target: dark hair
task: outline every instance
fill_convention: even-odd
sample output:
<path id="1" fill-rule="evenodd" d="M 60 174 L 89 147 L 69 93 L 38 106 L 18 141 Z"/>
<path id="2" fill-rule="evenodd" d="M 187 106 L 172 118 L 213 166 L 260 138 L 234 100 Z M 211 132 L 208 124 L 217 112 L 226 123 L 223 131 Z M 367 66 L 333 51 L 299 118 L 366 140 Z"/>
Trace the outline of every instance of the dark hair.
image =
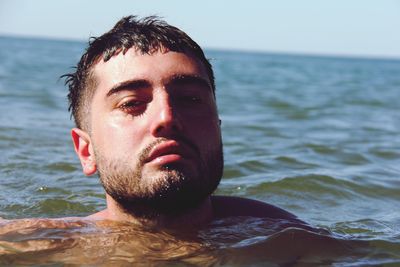
<path id="1" fill-rule="evenodd" d="M 89 127 L 88 122 L 84 120 L 88 116 L 90 107 L 90 101 L 94 93 L 96 82 L 92 74 L 92 68 L 97 61 L 102 58 L 104 62 L 121 52 L 125 54 L 129 49 L 133 47 L 143 54 L 150 54 L 163 49 L 178 52 L 189 53 L 198 58 L 205 67 L 211 83 L 212 88 L 215 92 L 215 85 L 214 76 L 211 64 L 205 57 L 204 53 L 200 46 L 185 33 L 179 29 L 170 25 L 154 16 L 146 17 L 138 20 L 136 16 L 127 16 L 118 21 L 114 27 L 108 32 L 99 37 L 91 37 L 87 48 L 76 67 L 76 71 L 72 73 L 60 76 L 65 79 L 65 83 L 69 88 L 68 101 L 69 99 L 69 110 L 74 118 L 77 128 Z"/>

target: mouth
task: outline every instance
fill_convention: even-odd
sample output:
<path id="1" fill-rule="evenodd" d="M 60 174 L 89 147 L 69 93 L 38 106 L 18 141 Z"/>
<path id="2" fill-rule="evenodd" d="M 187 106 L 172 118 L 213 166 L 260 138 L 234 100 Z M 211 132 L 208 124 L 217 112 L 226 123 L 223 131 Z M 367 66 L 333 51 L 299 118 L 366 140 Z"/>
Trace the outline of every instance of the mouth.
<path id="1" fill-rule="evenodd" d="M 188 155 L 186 151 L 177 141 L 171 140 L 169 141 L 165 141 L 155 146 L 150 152 L 148 156 L 145 161 L 146 163 L 153 162 L 157 164 L 163 165 L 180 161 L 188 157 Z"/>

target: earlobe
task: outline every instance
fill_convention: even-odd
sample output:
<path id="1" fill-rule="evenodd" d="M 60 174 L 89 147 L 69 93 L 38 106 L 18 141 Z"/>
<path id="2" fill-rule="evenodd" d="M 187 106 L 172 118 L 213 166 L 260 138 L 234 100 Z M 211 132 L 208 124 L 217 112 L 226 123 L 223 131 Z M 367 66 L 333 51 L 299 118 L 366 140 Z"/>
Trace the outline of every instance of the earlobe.
<path id="1" fill-rule="evenodd" d="M 75 151 L 79 158 L 80 159 L 84 174 L 88 176 L 93 174 L 96 173 L 97 169 L 95 158 L 94 154 L 91 140 L 89 135 L 84 131 L 78 128 L 74 128 L 71 130 L 71 134 L 74 145 Z"/>

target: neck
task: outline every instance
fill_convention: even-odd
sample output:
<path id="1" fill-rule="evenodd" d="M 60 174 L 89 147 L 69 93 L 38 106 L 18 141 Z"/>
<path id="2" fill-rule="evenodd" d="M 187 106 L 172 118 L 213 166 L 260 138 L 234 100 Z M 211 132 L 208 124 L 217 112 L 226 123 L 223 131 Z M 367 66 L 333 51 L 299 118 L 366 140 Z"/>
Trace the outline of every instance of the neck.
<path id="1" fill-rule="evenodd" d="M 123 207 L 110 196 L 106 194 L 107 209 L 89 217 L 99 219 L 105 219 L 117 221 L 122 221 L 134 223 L 141 226 L 150 227 L 185 227 L 200 226 L 206 224 L 212 219 L 213 215 L 211 200 L 210 196 L 194 207 L 180 211 L 169 212 L 167 213 L 156 211 L 147 207 L 139 206 L 133 206 L 128 209 Z"/>

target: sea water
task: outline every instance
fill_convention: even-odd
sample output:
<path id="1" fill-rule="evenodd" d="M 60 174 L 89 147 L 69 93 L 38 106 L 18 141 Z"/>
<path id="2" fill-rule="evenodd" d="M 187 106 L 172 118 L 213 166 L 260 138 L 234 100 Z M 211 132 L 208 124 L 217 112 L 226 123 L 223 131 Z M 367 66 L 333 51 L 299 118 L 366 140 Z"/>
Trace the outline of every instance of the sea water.
<path id="1" fill-rule="evenodd" d="M 91 265 L 227 265 L 231 266 L 248 265 L 258 266 L 287 264 L 342 265 L 350 266 L 369 265 L 400 265 L 400 60 L 291 55 L 215 50 L 205 50 L 214 67 L 217 89 L 217 100 L 222 124 L 225 164 L 224 176 L 216 194 L 246 197 L 270 203 L 288 210 L 312 225 L 331 234 L 315 233 L 300 229 L 281 227 L 281 223 L 272 220 L 241 217 L 215 221 L 202 229 L 175 231 L 137 229 L 131 225 L 102 222 L 87 222 L 77 219 L 53 221 L 53 227 L 41 228 L 42 221 L 13 220 L 0 223 L 0 265 L 86 264 Z M 0 216 L 8 219 L 74 217 L 85 216 L 105 208 L 104 193 L 97 177 L 85 177 L 73 149 L 69 133 L 73 123 L 67 110 L 67 90 L 59 76 L 72 71 L 86 45 L 80 42 L 0 37 Z"/>

